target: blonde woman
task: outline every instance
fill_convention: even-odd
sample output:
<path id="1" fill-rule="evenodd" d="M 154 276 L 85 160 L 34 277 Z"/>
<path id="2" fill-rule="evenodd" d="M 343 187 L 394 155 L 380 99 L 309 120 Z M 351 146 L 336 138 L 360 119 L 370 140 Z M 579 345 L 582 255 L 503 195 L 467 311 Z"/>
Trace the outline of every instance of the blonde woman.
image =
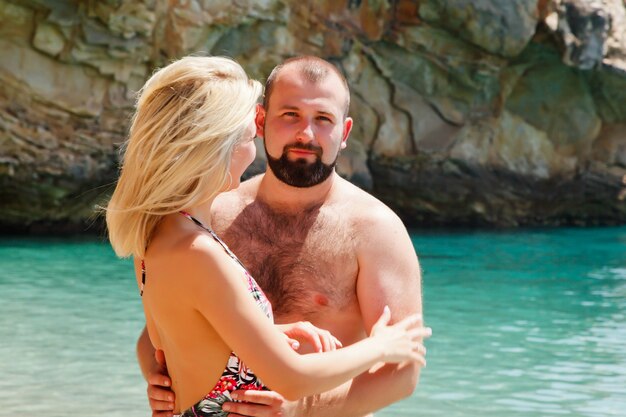
<path id="1" fill-rule="evenodd" d="M 217 194 L 238 186 L 240 176 L 255 157 L 255 111 L 261 92 L 261 84 L 248 78 L 242 68 L 231 59 L 214 57 L 186 57 L 160 70 L 147 81 L 140 94 L 124 155 L 120 177 L 106 214 L 111 244 L 119 257 L 133 256 L 149 334 L 155 348 L 164 350 L 176 397 L 175 412 L 188 416 L 225 416 L 220 404 L 232 399 L 230 392 L 237 389 L 267 389 L 265 384 L 291 400 L 330 389 L 369 369 L 378 362 L 424 361 L 424 347 L 419 341 L 429 330 L 420 327 L 419 317 L 413 316 L 389 327 L 390 312 L 386 308 L 369 338 L 343 349 L 301 356 L 286 343 L 284 335 L 273 324 L 270 304 L 245 267 L 211 229 L 210 207 Z"/>

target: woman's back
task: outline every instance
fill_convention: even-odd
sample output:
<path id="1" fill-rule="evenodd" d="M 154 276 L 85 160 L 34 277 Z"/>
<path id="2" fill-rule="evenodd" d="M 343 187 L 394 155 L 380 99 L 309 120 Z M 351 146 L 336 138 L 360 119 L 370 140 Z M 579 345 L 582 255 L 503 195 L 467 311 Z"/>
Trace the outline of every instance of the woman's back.
<path id="1" fill-rule="evenodd" d="M 237 264 L 235 260 L 230 258 L 222 244 L 200 225 L 192 223 L 190 216 L 186 218 L 181 215 L 171 215 L 164 220 L 157 230 L 146 253 L 145 264 L 145 284 L 143 298 L 149 333 L 156 348 L 164 350 L 170 373 L 174 382 L 173 388 L 177 395 L 177 409 L 182 411 L 197 403 L 200 398 L 209 397 L 220 405 L 229 392 L 217 392 L 225 389 L 232 390 L 243 385 L 249 389 L 261 389 L 262 385 L 231 351 L 209 322 L 197 311 L 191 299 L 195 295 L 189 290 L 195 286 L 187 280 L 191 274 L 187 270 L 190 256 L 198 256 L 197 252 L 189 249 L 202 246 L 202 255 Z M 268 312 L 269 303 L 242 266 L 239 271 L 242 280 L 258 299 L 259 305 L 271 316 L 271 306 Z M 219 288 L 220 274 L 207 269 L 204 273 L 207 280 L 214 280 Z M 136 261 L 136 273 L 140 283 L 142 278 L 141 263 Z M 215 301 L 208 299 L 202 301 L 209 303 Z M 229 321 L 226 316 L 219 319 Z M 215 297 L 221 296 L 216 292 Z"/>

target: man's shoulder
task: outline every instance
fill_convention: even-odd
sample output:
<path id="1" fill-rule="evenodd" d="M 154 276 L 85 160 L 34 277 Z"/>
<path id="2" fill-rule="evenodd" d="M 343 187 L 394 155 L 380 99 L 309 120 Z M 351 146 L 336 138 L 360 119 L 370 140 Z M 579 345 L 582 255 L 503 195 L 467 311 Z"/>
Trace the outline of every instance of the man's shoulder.
<path id="1" fill-rule="evenodd" d="M 336 206 L 340 209 L 344 218 L 349 218 L 351 222 L 357 229 L 375 225 L 383 226 L 390 223 L 396 224 L 401 221 L 397 215 L 387 205 L 371 194 L 344 179 L 340 179 L 335 197 Z"/>

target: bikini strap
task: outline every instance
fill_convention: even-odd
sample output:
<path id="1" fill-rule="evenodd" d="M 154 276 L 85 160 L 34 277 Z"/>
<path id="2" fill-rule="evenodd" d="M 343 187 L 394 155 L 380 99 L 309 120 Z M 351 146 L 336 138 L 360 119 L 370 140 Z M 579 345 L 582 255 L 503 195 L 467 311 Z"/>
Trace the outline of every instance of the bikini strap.
<path id="1" fill-rule="evenodd" d="M 206 226 L 201 222 L 188 213 L 184 211 L 179 211 L 179 213 L 195 223 L 198 226 L 209 233 L 223 248 L 230 257 L 234 260 L 248 273 L 247 269 L 244 265 L 239 259 L 230 249 L 219 237 L 211 228 Z"/>
<path id="2" fill-rule="evenodd" d="M 141 267 L 142 279 L 140 289 L 140 296 L 142 296 L 144 291 L 145 284 L 146 278 L 146 274 L 145 263 L 143 259 L 141 261 Z"/>

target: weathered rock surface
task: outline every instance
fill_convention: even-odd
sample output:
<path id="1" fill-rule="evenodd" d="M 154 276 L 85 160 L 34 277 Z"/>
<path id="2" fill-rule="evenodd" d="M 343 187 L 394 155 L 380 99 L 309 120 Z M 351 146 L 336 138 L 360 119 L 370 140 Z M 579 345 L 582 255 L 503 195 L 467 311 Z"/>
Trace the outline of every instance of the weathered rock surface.
<path id="1" fill-rule="evenodd" d="M 94 206 L 104 201 L 116 177 L 119 145 L 125 140 L 135 93 L 155 68 L 183 55 L 200 52 L 233 56 L 252 76 L 263 80 L 276 63 L 296 54 L 315 54 L 333 61 L 345 72 L 352 88 L 352 115 L 356 122 L 348 149 L 339 156 L 339 173 L 386 201 L 411 225 L 515 225 L 609 224 L 626 223 L 626 8 L 622 0 L 395 0 L 323 0 L 312 3 L 292 0 L 218 1 L 113 0 L 84 2 L 65 0 L 0 0 L 0 230 L 81 230 L 94 219 Z M 265 159 L 260 155 L 250 172 L 261 172 Z"/>

